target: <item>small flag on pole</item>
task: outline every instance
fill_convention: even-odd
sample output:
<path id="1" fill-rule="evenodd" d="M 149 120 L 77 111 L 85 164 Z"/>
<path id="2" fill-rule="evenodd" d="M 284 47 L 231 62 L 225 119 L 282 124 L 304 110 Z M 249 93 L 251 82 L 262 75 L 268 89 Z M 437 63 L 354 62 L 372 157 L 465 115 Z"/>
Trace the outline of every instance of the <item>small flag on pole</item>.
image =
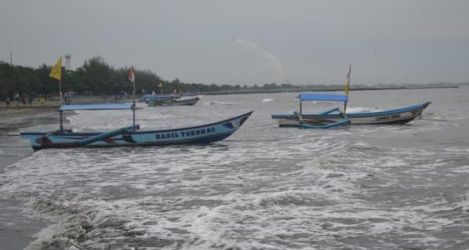
<path id="1" fill-rule="evenodd" d="M 135 82 L 135 73 L 133 67 L 130 67 L 128 70 L 128 80 L 133 83 Z"/>
<path id="2" fill-rule="evenodd" d="M 61 80 L 62 66 L 62 58 L 61 56 L 53 66 L 52 65 L 51 71 L 49 75 L 49 77 L 56 79 L 60 81 Z"/>
<path id="3" fill-rule="evenodd" d="M 133 67 L 130 67 L 128 70 L 128 80 L 132 83 L 133 87 L 133 104 L 132 108 L 133 114 L 133 125 L 134 129 L 136 129 L 135 120 L 136 120 L 135 118 L 136 100 L 136 94 L 135 77 L 135 72 Z"/>
<path id="4" fill-rule="evenodd" d="M 351 70 L 352 68 L 351 63 L 349 66 L 349 70 L 346 76 L 345 86 L 344 91 L 347 96 L 349 95 L 350 85 Z"/>

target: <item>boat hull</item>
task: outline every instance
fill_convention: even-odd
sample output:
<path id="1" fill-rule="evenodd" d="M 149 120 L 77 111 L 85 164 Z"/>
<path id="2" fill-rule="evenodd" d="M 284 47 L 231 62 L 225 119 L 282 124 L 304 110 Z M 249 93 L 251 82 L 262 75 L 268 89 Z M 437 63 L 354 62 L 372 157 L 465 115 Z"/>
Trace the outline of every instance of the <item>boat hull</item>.
<path id="1" fill-rule="evenodd" d="M 347 117 L 350 121 L 351 125 L 374 125 L 397 124 L 405 124 L 413 120 L 421 115 L 423 111 L 431 102 L 427 102 L 425 103 L 396 109 L 392 109 L 378 112 L 347 113 Z M 273 114 L 271 119 L 277 120 L 280 127 L 298 127 L 300 123 L 298 116 L 294 114 Z M 329 114 L 303 114 L 303 119 L 326 119 L 338 121 L 344 118 L 340 113 L 331 113 Z"/>
<path id="2" fill-rule="evenodd" d="M 130 146 L 155 146 L 185 144 L 205 144 L 222 140 L 233 134 L 248 118 L 252 113 L 252 111 L 245 114 L 218 122 L 197 126 L 174 129 L 147 131 L 132 131 L 105 138 L 100 138 L 99 135 L 106 133 L 94 132 L 89 132 L 83 133 L 67 131 L 50 133 L 38 132 L 24 132 L 20 135 L 26 139 L 30 140 L 33 149 L 36 150 L 47 148 L 61 148 L 84 147 L 107 147 Z M 100 139 L 85 145 L 79 143 L 88 139 L 86 138 L 98 138 Z"/>

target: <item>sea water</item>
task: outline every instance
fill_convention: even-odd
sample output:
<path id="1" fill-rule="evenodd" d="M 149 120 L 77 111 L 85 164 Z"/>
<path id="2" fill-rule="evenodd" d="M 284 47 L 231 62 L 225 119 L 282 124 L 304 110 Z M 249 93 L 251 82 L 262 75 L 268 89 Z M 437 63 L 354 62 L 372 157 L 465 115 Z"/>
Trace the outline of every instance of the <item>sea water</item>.
<path id="1" fill-rule="evenodd" d="M 288 113 L 297 109 L 298 101 L 293 93 L 205 96 L 194 106 L 182 107 L 143 107 L 137 113 L 138 124 L 144 129 L 184 127 L 222 120 L 252 110 L 253 114 L 234 135 L 223 141 L 207 145 L 94 149 L 55 149 L 41 150 L 9 166 L 1 177 L 0 196 L 21 202 L 26 214 L 49 220 L 50 226 L 41 230 L 28 248 L 35 249 L 167 249 L 468 249 L 469 242 L 469 88 L 443 89 L 370 91 L 353 91 L 348 106 L 349 111 L 378 110 L 433 101 L 421 117 L 406 125 L 382 126 L 352 126 L 347 128 L 316 130 L 278 127 L 270 117 L 271 113 Z M 131 125 L 132 114 L 128 111 L 81 111 L 69 118 L 69 126 L 78 131 L 104 130 Z M 304 105 L 306 110 L 326 110 L 335 104 L 312 103 Z"/>

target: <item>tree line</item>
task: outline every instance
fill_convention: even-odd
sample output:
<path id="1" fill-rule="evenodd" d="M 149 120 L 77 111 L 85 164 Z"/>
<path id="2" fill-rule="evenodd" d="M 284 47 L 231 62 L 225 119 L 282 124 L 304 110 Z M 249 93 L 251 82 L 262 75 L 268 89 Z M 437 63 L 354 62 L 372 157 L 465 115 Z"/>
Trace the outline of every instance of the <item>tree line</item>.
<path id="1" fill-rule="evenodd" d="M 86 95 L 122 95 L 131 94 L 133 90 L 133 86 L 128 80 L 127 72 L 129 67 L 119 68 L 115 68 L 106 63 L 102 57 L 94 57 L 85 61 L 84 64 L 75 70 L 66 70 L 62 67 L 62 92 Z M 16 96 L 33 97 L 41 96 L 45 97 L 58 95 L 58 81 L 49 77 L 51 66 L 43 64 L 36 68 L 10 64 L 5 62 L 0 61 L 0 98 L 4 99 L 8 98 L 12 99 Z M 263 89 L 282 88 L 291 87 L 292 85 L 286 84 L 278 85 L 274 83 L 261 86 L 254 85 L 249 87 L 245 85 L 188 83 L 184 83 L 176 79 L 169 81 L 163 79 L 150 70 L 135 70 L 136 86 L 136 91 L 138 95 L 145 94 L 150 94 L 154 91 L 158 94 L 166 94 L 175 92 L 190 93 L 243 92 L 249 92 L 250 90 Z"/>
<path id="2" fill-rule="evenodd" d="M 299 85 L 270 83 L 261 85 L 217 84 L 185 83 L 175 79 L 171 81 L 163 79 L 150 70 L 135 70 L 137 95 L 150 94 L 154 91 L 158 94 L 168 94 L 177 91 L 186 94 L 204 94 L 237 93 L 272 92 L 293 91 L 339 91 L 343 89 L 343 85 L 327 85 L 323 84 Z M 105 95 L 110 96 L 129 95 L 133 92 L 133 87 L 127 76 L 128 67 L 115 68 L 106 63 L 102 57 L 94 57 L 85 61 L 82 66 L 74 70 L 66 70 L 62 67 L 62 92 L 83 95 Z M 0 60 L 0 100 L 13 100 L 18 97 L 22 97 L 26 99 L 33 97 L 43 97 L 58 96 L 58 81 L 49 77 L 51 66 L 43 64 L 36 68 L 10 64 Z M 411 87 L 419 88 L 424 87 L 436 87 L 449 86 L 445 82 L 433 84 L 402 84 L 394 86 L 378 85 L 371 87 L 354 84 L 353 89 L 379 89 Z M 448 84 L 456 86 L 460 84 Z"/>

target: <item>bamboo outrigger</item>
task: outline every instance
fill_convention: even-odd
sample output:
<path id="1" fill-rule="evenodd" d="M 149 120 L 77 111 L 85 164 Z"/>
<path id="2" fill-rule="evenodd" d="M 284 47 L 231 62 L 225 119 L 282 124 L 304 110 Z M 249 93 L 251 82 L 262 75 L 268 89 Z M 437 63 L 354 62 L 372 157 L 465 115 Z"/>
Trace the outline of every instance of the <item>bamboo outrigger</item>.
<path id="1" fill-rule="evenodd" d="M 340 118 L 336 119 L 330 119 L 326 117 L 308 117 L 303 114 L 303 102 L 308 101 L 326 101 L 343 102 L 345 103 L 348 99 L 348 97 L 344 95 L 333 94 L 311 93 L 300 93 L 298 97 L 299 99 L 299 112 L 294 112 L 293 115 L 289 116 L 290 119 L 295 121 L 295 124 L 291 126 L 308 129 L 324 129 L 337 127 L 349 125 L 350 121 L 345 114 L 339 108 L 335 108 L 333 112 L 338 112 Z"/>

